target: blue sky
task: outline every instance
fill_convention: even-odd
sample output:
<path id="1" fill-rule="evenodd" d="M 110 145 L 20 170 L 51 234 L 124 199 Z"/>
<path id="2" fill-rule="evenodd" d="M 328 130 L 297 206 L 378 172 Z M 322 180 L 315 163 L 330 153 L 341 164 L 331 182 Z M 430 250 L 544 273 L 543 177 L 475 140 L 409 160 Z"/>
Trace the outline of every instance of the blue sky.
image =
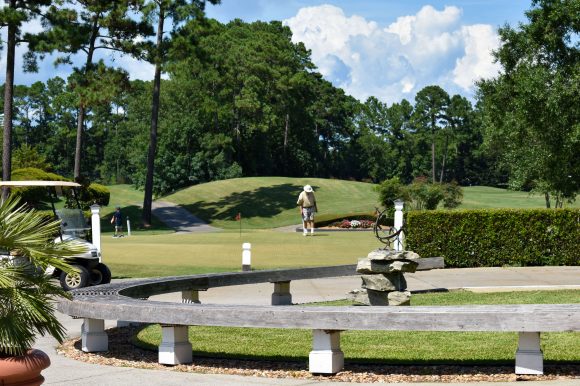
<path id="1" fill-rule="evenodd" d="M 531 0 L 466 0 L 462 1 L 372 0 L 222 0 L 222 4 L 215 6 L 208 4 L 206 11 L 208 16 L 225 23 L 236 18 L 249 22 L 255 21 L 281 20 L 293 30 L 293 42 L 303 42 L 312 52 L 312 60 L 326 79 L 360 100 L 375 96 L 389 104 L 405 98 L 411 101 L 421 88 L 437 83 L 451 94 L 459 94 L 473 98 L 474 82 L 482 78 L 489 78 L 497 74 L 498 66 L 492 62 L 491 50 L 498 48 L 497 28 L 507 23 L 513 26 L 525 20 L 524 12 L 531 7 Z M 38 80 L 43 81 L 54 76 L 68 77 L 70 67 L 53 67 L 54 58 L 48 57 L 41 65 L 38 74 L 24 74 L 20 69 L 23 46 L 17 52 L 16 84 L 30 84 Z M 125 68 L 133 79 L 151 79 L 153 74 L 151 65 L 116 55 L 104 58 L 114 65 Z M 0 82 L 4 82 L 5 64 L 5 51 L 0 51 Z M 41 26 L 37 23 L 26 26 L 29 31 L 38 30 Z"/>

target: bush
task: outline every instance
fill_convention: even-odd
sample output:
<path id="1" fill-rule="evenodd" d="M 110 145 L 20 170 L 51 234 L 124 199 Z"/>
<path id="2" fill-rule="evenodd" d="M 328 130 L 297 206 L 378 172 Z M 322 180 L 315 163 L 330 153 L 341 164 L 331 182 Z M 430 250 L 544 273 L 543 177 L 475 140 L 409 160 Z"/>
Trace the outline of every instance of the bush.
<path id="1" fill-rule="evenodd" d="M 87 210 L 91 205 L 96 204 L 103 206 L 108 206 L 110 199 L 110 191 L 105 186 L 95 183 L 90 183 L 90 185 L 86 186 L 83 185 L 78 192 L 78 199 L 82 209 Z M 71 192 L 67 194 L 66 206 L 70 208 L 76 208 L 76 202 Z"/>
<path id="2" fill-rule="evenodd" d="M 435 210 L 443 199 L 444 208 L 452 209 L 460 205 L 463 197 L 462 189 L 458 184 L 454 182 L 450 184 L 429 183 L 426 177 L 419 177 L 414 180 L 412 184 L 405 186 L 397 177 L 384 181 L 375 188 L 379 195 L 379 201 L 387 210 L 386 215 L 392 217 L 394 213 L 394 200 L 400 199 L 406 202 L 411 209 L 418 210 Z"/>
<path id="3" fill-rule="evenodd" d="M 29 205 L 35 208 L 46 208 L 42 205 L 51 199 L 49 191 L 46 187 L 16 187 L 11 189 L 12 193 L 19 197 L 21 201 L 25 202 Z M 70 181 L 62 176 L 39 169 L 35 168 L 21 168 L 13 170 L 11 176 L 12 180 L 17 181 L 37 180 L 52 181 Z"/>
<path id="4" fill-rule="evenodd" d="M 517 210 L 499 209 L 493 210 L 436 211 L 416 211 L 407 213 L 406 224 L 406 234 L 407 248 L 416 252 L 425 257 L 432 256 L 443 256 L 447 267 L 533 266 L 554 265 L 580 265 L 578 254 L 580 247 L 580 209 L 549 209 Z"/>

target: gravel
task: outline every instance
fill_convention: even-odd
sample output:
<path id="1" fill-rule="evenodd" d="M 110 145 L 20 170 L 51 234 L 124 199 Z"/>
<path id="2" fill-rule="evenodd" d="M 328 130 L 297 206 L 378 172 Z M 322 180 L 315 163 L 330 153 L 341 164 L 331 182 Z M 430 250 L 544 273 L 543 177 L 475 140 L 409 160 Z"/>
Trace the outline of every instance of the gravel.
<path id="1" fill-rule="evenodd" d="M 109 342 L 109 351 L 101 353 L 82 353 L 80 339 L 67 340 L 57 349 L 58 353 L 67 357 L 84 362 L 112 366 L 186 372 L 251 376 L 274 378 L 290 378 L 333 381 L 337 382 L 384 383 L 415 382 L 489 382 L 544 381 L 562 379 L 580 379 L 580 365 L 544 365 L 544 375 L 515 375 L 513 366 L 473 366 L 443 365 L 397 366 L 370 364 L 346 363 L 345 370 L 333 375 L 313 375 L 307 371 L 307 362 L 293 362 L 222 359 L 199 357 L 193 357 L 194 364 L 169 366 L 157 363 L 158 357 L 157 351 L 144 350 L 131 344 L 131 338 L 137 331 L 135 327 L 123 327 L 108 330 Z"/>

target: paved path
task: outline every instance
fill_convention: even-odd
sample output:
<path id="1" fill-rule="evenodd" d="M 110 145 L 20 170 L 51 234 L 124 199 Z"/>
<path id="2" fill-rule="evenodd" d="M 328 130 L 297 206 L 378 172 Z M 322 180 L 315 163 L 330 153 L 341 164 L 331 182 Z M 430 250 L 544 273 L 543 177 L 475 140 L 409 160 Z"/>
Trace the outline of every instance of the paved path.
<path id="1" fill-rule="evenodd" d="M 174 229 L 179 233 L 200 232 L 212 232 L 219 231 L 220 229 L 209 225 L 180 206 L 170 202 L 155 200 L 152 204 L 152 214 L 168 226 Z"/>
<path id="2" fill-rule="evenodd" d="M 49 354 L 52 364 L 43 374 L 46 379 L 45 385 L 81 385 L 85 386 L 122 385 L 182 385 L 186 384 L 199 385 L 259 385 L 302 386 L 310 385 L 331 386 L 344 386 L 346 383 L 320 382 L 311 380 L 277 379 L 223 375 L 199 374 L 129 368 L 120 368 L 80 362 L 59 355 L 55 352 L 56 342 L 51 337 L 39 337 L 35 346 Z M 515 268 L 495 268 L 451 269 L 424 271 L 406 275 L 410 291 L 424 290 L 437 288 L 448 289 L 462 288 L 480 291 L 517 290 L 568 288 L 580 289 L 580 267 L 517 267 Z M 360 277 L 345 277 L 294 281 L 290 284 L 294 303 L 343 298 L 345 293 L 352 289 L 360 286 Z M 258 284 L 219 288 L 215 288 L 199 294 L 202 303 L 214 303 L 269 304 L 273 288 L 271 284 Z M 79 336 L 82 321 L 73 319 L 66 315 L 59 314 L 59 319 L 63 322 L 71 337 Z M 527 386 L 580 386 L 580 379 L 534 382 L 525 382 Z M 514 386 L 516 383 L 490 382 L 464 384 L 472 386 Z M 168 294 L 154 298 L 163 301 L 179 301 L 181 294 Z M 419 383 L 407 384 L 401 383 L 396 386 L 443 386 L 443 383 Z M 114 327 L 114 322 L 108 320 L 107 327 Z M 452 386 L 461 386 L 460 382 Z"/>

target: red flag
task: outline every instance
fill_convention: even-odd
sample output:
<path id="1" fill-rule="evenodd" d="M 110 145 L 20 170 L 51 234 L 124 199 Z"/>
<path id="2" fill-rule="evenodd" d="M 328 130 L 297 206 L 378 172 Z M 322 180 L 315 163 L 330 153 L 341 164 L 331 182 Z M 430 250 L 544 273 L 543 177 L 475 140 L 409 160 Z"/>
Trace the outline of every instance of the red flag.
<path id="1" fill-rule="evenodd" d="M 239 213 L 235 216 L 235 220 L 237 221 L 240 221 L 241 219 L 241 213 Z"/>

